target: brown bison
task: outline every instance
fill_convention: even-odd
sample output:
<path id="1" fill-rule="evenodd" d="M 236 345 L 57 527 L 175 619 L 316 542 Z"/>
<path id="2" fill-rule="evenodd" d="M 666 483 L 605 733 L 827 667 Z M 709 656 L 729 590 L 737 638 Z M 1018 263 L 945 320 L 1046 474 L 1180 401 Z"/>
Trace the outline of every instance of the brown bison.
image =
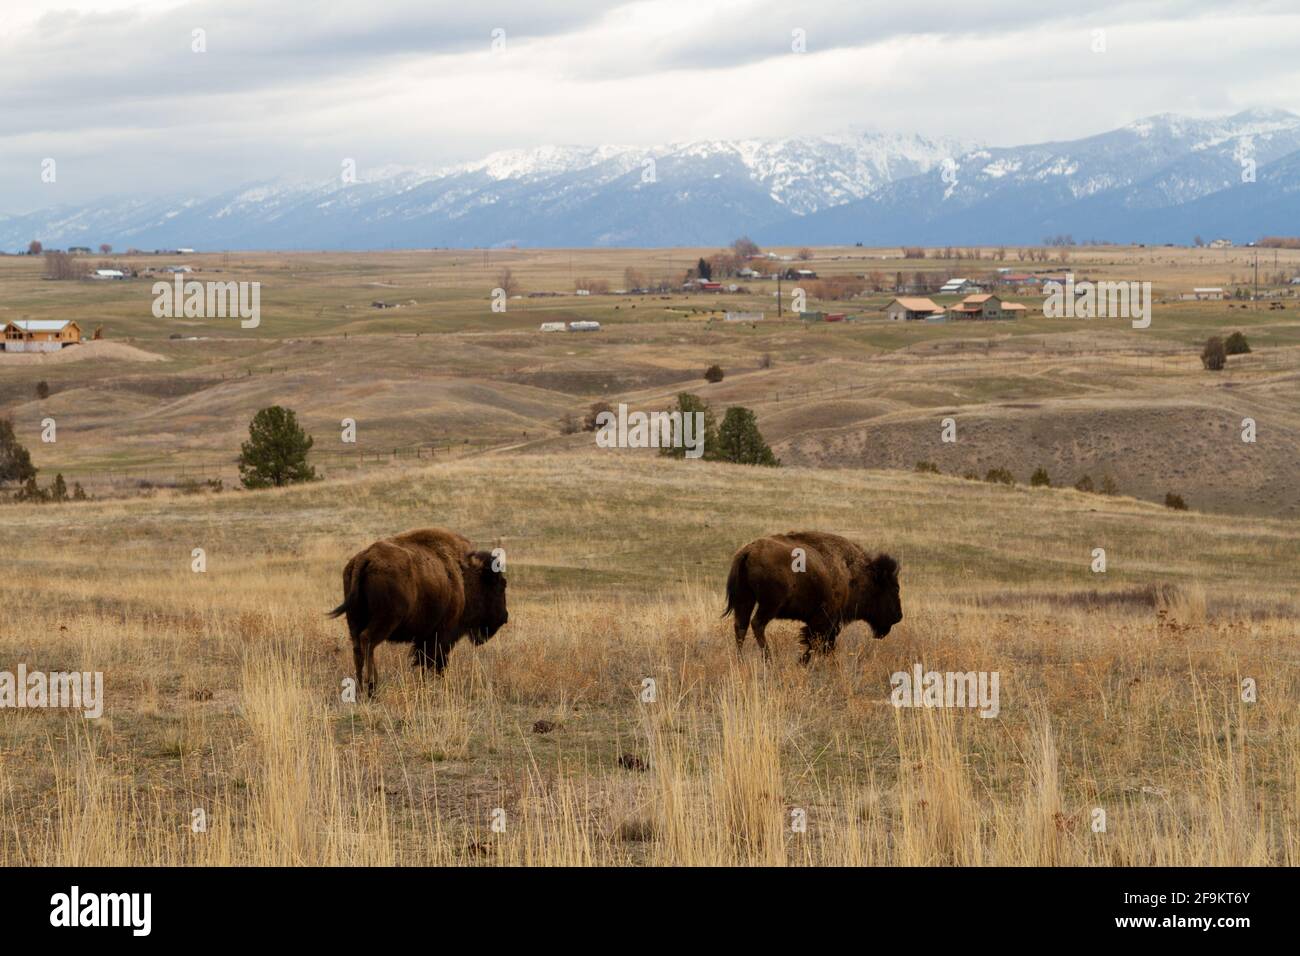
<path id="1" fill-rule="evenodd" d="M 351 636 L 358 683 L 373 697 L 377 676 L 374 659 L 374 647 L 386 641 L 412 643 L 412 662 L 426 669 L 432 662 L 435 672 L 441 674 L 452 646 L 464 635 L 481 645 L 508 622 L 505 574 L 494 569 L 492 553 L 472 550 L 469 541 L 460 535 L 441 528 L 416 529 L 374 543 L 348 560 L 343 573 L 344 601 L 328 615 L 334 618 L 345 614 Z"/>
<path id="2" fill-rule="evenodd" d="M 802 621 L 801 662 L 807 664 L 814 649 L 831 654 L 841 628 L 858 619 L 868 623 L 877 638 L 882 638 L 902 619 L 897 562 L 885 553 L 872 557 L 856 544 L 838 535 L 819 532 L 793 532 L 761 538 L 744 546 L 734 555 L 727 583 L 727 607 L 723 617 L 734 613 L 737 650 L 742 650 L 752 614 L 755 638 L 765 657 L 770 657 L 764 630 L 773 619 Z"/>

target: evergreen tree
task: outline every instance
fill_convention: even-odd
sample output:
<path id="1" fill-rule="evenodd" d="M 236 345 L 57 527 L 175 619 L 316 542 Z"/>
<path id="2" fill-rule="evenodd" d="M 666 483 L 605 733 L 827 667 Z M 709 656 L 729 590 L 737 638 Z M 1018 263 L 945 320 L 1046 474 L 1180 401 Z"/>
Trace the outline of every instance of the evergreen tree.
<path id="1" fill-rule="evenodd" d="M 710 263 L 702 257 L 698 261 L 696 270 L 698 278 L 708 281 L 712 279 L 712 272 Z"/>
<path id="2" fill-rule="evenodd" d="M 707 403 L 692 393 L 679 393 L 675 407 L 672 411 L 681 412 L 684 431 L 687 414 L 702 413 L 704 426 L 702 435 L 704 451 L 702 457 L 707 460 L 717 460 L 719 444 L 718 431 L 715 416 Z M 660 455 L 677 458 L 685 458 L 685 447 L 667 447 L 660 449 Z M 698 443 L 701 437 L 699 431 L 693 430 L 692 433 Z"/>
<path id="3" fill-rule="evenodd" d="M 12 421 L 0 419 L 0 484 L 12 482 L 24 483 L 36 477 L 37 469 L 32 465 L 29 452 L 17 441 Z"/>
<path id="4" fill-rule="evenodd" d="M 52 487 L 50 492 L 52 500 L 56 502 L 63 502 L 68 500 L 68 491 L 65 480 L 61 473 L 57 473 Z"/>
<path id="5" fill-rule="evenodd" d="M 739 464 L 771 466 L 779 466 L 780 462 L 774 455 L 759 431 L 754 413 L 748 408 L 737 406 L 728 409 L 718 434 L 720 456 L 723 460 Z"/>
<path id="6" fill-rule="evenodd" d="M 38 486 L 35 477 L 29 477 L 20 489 L 15 493 L 14 498 L 18 501 L 41 502 L 48 500 L 48 492 Z"/>
<path id="7" fill-rule="evenodd" d="M 313 439 L 300 428 L 294 411 L 278 406 L 261 409 L 254 417 L 249 428 L 250 439 L 242 444 L 239 465 L 242 484 L 248 488 L 279 487 L 293 483 L 316 480 L 315 469 L 307 463 L 307 454 L 313 444 Z"/>

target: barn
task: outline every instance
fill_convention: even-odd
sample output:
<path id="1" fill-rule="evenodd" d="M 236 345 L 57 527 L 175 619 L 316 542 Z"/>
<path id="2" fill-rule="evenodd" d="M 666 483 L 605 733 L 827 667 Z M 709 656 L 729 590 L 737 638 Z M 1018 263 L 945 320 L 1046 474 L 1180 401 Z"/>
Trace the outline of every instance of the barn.
<path id="1" fill-rule="evenodd" d="M 894 299 L 882 309 L 890 320 L 924 320 L 937 312 L 942 313 L 942 309 L 929 298 L 921 297 L 900 297 Z"/>
<path id="2" fill-rule="evenodd" d="M 939 291 L 939 295 L 946 295 L 950 294 L 959 295 L 967 295 L 978 291 L 978 286 L 973 282 L 966 278 L 958 277 L 947 280 Z"/>
<path id="3" fill-rule="evenodd" d="M 7 352 L 23 352 L 58 351 L 63 347 L 81 343 L 81 330 L 75 321 L 67 320 L 15 320 L 4 327 L 4 347 Z"/>

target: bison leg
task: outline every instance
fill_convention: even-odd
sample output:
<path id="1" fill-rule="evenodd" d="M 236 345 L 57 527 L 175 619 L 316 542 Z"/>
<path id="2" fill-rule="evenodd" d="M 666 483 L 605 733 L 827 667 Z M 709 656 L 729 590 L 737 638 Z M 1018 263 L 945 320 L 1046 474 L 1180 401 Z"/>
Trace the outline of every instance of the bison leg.
<path id="1" fill-rule="evenodd" d="M 431 665 L 434 670 L 435 676 L 440 676 L 447 663 L 448 648 L 441 643 L 435 635 L 435 637 L 417 642 L 413 649 L 414 663 L 421 667 L 422 671 L 426 672 Z"/>
<path id="2" fill-rule="evenodd" d="M 738 600 L 734 610 L 734 633 L 738 652 L 742 651 L 753 611 L 753 602 L 743 597 Z"/>
<path id="3" fill-rule="evenodd" d="M 357 691 L 360 693 L 364 687 L 364 677 L 365 655 L 360 635 L 355 635 L 353 639 L 354 662 L 356 674 L 356 683 Z"/>
<path id="4" fill-rule="evenodd" d="M 761 606 L 758 613 L 753 620 L 753 631 L 755 640 L 763 654 L 765 660 L 770 660 L 771 655 L 767 644 L 765 632 L 766 628 L 770 622 L 771 618 L 763 613 Z"/>
<path id="5" fill-rule="evenodd" d="M 800 664 L 805 665 L 809 664 L 812 655 L 814 638 L 809 627 L 805 625 L 801 630 L 799 643 L 803 649 L 799 659 Z"/>
<path id="6" fill-rule="evenodd" d="M 361 650 L 364 656 L 363 678 L 362 682 L 366 689 L 367 696 L 371 698 L 375 697 L 375 692 L 377 681 L 377 671 L 374 658 L 375 647 L 388 636 L 378 634 L 373 627 L 368 627 L 362 633 L 360 637 Z"/>
<path id="7" fill-rule="evenodd" d="M 800 643 L 804 649 L 799 660 L 801 664 L 808 664 L 814 651 L 823 655 L 829 655 L 834 652 L 839 628 L 832 627 L 825 629 L 805 625 L 801 631 Z"/>

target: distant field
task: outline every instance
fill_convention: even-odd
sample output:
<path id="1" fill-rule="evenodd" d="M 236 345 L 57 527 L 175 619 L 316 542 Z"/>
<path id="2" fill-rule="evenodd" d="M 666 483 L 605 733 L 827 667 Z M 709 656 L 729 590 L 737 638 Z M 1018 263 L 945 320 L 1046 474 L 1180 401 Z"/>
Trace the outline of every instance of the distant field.
<path id="1" fill-rule="evenodd" d="M 647 278 L 680 277 L 701 257 L 717 252 L 716 248 L 678 249 L 487 250 L 431 250 L 364 253 L 200 253 L 182 256 L 112 256 L 107 265 L 143 269 L 185 264 L 197 270 L 189 279 L 262 282 L 262 327 L 240 331 L 231 320 L 155 319 L 151 313 L 152 283 L 172 276 L 143 277 L 123 282 L 46 282 L 40 257 L 0 256 L 0 322 L 16 318 L 70 318 L 92 327 L 102 323 L 111 338 L 165 339 L 171 333 L 231 337 L 242 341 L 289 338 L 306 335 L 532 329 L 543 321 L 594 318 L 604 322 L 668 322 L 683 319 L 682 311 L 732 308 L 774 311 L 775 281 L 734 279 L 751 290 L 751 296 L 694 296 L 580 297 L 572 295 L 580 279 L 603 280 L 612 289 L 625 288 L 625 270 L 631 268 Z M 783 265 L 812 268 L 821 276 L 881 274 L 891 282 L 898 271 L 909 277 L 917 271 L 978 276 L 1002 266 L 1017 271 L 1072 271 L 1080 277 L 1151 281 L 1157 297 L 1172 299 L 1196 286 L 1248 286 L 1253 276 L 1253 249 L 1208 250 L 1107 247 L 1072 248 L 1067 261 L 1023 262 L 1011 248 L 1003 259 L 995 259 L 996 250 L 984 249 L 982 260 L 904 259 L 898 249 L 841 248 L 816 249 L 814 260 Z M 1223 315 L 1224 308 L 1170 303 L 1164 318 L 1189 331 L 1209 316 Z M 1261 274 L 1300 274 L 1300 250 L 1260 250 Z M 504 268 L 511 271 L 522 297 L 510 300 L 507 313 L 492 313 L 489 298 Z M 810 300 L 809 309 L 875 311 L 891 297 L 881 293 L 847 305 Z M 563 292 L 562 298 L 527 298 L 529 292 Z M 929 333 L 940 337 L 972 334 L 943 329 Z M 396 309 L 372 309 L 374 300 L 398 305 Z M 773 250 L 791 256 L 796 249 Z"/>
<path id="2" fill-rule="evenodd" d="M 807 308 L 851 312 L 860 322 L 811 324 L 774 314 L 774 281 L 747 281 L 748 295 L 572 295 L 584 276 L 619 288 L 628 267 L 643 275 L 680 274 L 708 249 L 416 251 L 363 254 L 202 254 L 184 257 L 114 257 L 139 269 L 184 261 L 199 270 L 191 278 L 262 282 L 262 325 L 246 331 L 234 320 L 158 320 L 150 312 L 152 282 L 47 282 L 35 257 L 0 257 L 0 317 L 75 318 L 88 333 L 102 324 L 106 340 L 46 358 L 0 355 L 0 414 L 13 417 L 48 480 L 57 471 L 99 495 L 133 493 L 142 482 L 168 485 L 191 479 L 236 480 L 235 457 L 252 414 L 273 402 L 293 407 L 316 439 L 315 460 L 323 473 L 336 476 L 384 464 L 509 447 L 550 455 L 588 448 L 591 436 L 564 436 L 562 423 L 602 399 L 662 408 L 678 391 L 695 390 L 719 408 L 738 403 L 755 409 L 763 431 L 786 462 L 818 467 L 911 469 L 921 460 L 957 476 L 1007 466 L 1021 482 L 1042 465 L 1057 485 L 1110 474 L 1123 492 L 1159 502 L 1168 491 L 1184 495 L 1193 508 L 1264 515 L 1300 516 L 1300 495 L 1292 479 L 1300 460 L 1300 301 L 1287 295 L 1280 310 L 1238 302 L 1181 302 L 1176 295 L 1194 286 L 1242 281 L 1251 271 L 1252 250 L 1072 249 L 1068 261 L 1033 265 L 1099 278 L 1152 280 L 1156 299 L 1150 329 L 1134 330 L 1126 319 L 1045 319 L 1032 295 L 1028 318 L 1006 322 L 896 323 L 883 319 L 881 293 L 839 303 L 810 300 Z M 936 271 L 944 274 L 1030 268 L 1010 249 L 1003 260 L 904 260 L 898 250 L 822 249 L 806 265 L 823 275 Z M 1216 375 L 1202 371 L 1197 355 L 1207 335 L 1244 331 L 1255 349 Z M 490 291 L 508 267 L 521 289 L 502 314 L 490 311 Z M 598 334 L 540 334 L 541 321 L 599 319 Z M 1300 251 L 1263 252 L 1269 272 L 1300 269 Z M 756 326 L 720 322 L 723 309 L 766 311 L 768 318 Z M 952 415 L 961 422 L 957 444 L 938 443 L 938 421 Z M 1260 423 L 1257 444 L 1230 440 L 1247 416 Z M 33 441 L 47 416 L 59 422 L 56 445 Z M 702 382 L 703 368 L 717 362 L 727 374 L 720 385 Z M 355 446 L 339 441 L 343 418 L 359 422 Z M 52 391 L 43 401 L 34 392 L 40 380 Z M 376 299 L 401 307 L 373 310 Z"/>

